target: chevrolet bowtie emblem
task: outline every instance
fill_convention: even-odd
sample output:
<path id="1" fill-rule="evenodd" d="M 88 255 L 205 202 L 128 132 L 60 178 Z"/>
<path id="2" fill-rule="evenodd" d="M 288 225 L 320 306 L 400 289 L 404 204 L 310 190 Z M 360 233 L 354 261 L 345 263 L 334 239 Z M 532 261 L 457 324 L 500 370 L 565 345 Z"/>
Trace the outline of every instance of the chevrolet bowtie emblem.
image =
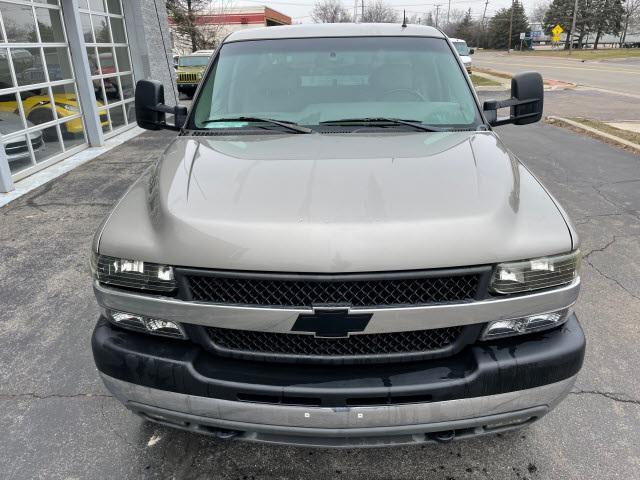
<path id="1" fill-rule="evenodd" d="M 351 314 L 348 307 L 325 308 L 319 307 L 314 307 L 312 314 L 300 314 L 293 326 L 291 331 L 298 332 L 314 333 L 316 337 L 337 338 L 346 337 L 351 333 L 364 331 L 372 317 L 372 313 L 362 314 Z"/>

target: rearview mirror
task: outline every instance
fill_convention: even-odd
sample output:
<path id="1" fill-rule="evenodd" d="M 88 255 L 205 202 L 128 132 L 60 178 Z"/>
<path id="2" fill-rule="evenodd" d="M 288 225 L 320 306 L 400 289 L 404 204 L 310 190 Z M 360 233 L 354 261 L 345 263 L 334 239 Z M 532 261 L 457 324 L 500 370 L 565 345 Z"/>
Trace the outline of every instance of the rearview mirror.
<path id="1" fill-rule="evenodd" d="M 494 100 L 486 101 L 483 108 L 486 118 L 492 126 L 498 126 L 512 123 L 518 125 L 523 125 L 537 122 L 541 119 L 543 111 L 544 95 L 544 88 L 542 76 L 536 72 L 523 72 L 513 76 L 511 83 L 511 98 L 507 100 Z M 498 118 L 497 111 L 502 108 L 510 108 L 510 114 L 508 117 Z"/>
<path id="2" fill-rule="evenodd" d="M 136 119 L 139 126 L 149 130 L 158 130 L 163 129 L 180 130 L 184 124 L 187 114 L 187 108 L 183 106 L 177 106 L 171 107 L 164 104 L 164 87 L 159 81 L 151 80 L 141 80 L 136 83 L 135 101 Z M 166 113 L 174 115 L 174 125 L 167 124 L 166 119 Z"/>
<path id="3" fill-rule="evenodd" d="M 475 51 L 472 47 L 469 51 L 469 55 L 473 55 Z"/>

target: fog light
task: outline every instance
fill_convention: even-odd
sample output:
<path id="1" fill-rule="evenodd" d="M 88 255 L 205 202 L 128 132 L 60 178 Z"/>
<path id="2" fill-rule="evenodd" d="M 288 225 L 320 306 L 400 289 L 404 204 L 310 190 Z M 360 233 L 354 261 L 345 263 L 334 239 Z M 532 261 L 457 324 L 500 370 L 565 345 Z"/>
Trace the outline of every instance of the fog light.
<path id="1" fill-rule="evenodd" d="M 127 328 L 137 330 L 146 331 L 146 328 L 144 320 L 142 316 L 132 314 L 123 312 L 113 311 L 109 313 L 109 318 L 117 325 Z"/>
<path id="2" fill-rule="evenodd" d="M 178 338 L 187 338 L 183 331 L 181 327 L 178 323 L 173 322 L 159 319 L 145 319 L 145 324 L 148 332 L 153 334 Z"/>
<path id="3" fill-rule="evenodd" d="M 520 318 L 494 321 L 488 324 L 482 336 L 482 340 L 486 340 L 510 336 L 525 334 L 548 329 L 556 327 L 563 324 L 568 319 L 569 309 L 565 309 L 557 311 L 543 314 L 538 314 Z"/>
<path id="4" fill-rule="evenodd" d="M 179 323 L 161 319 L 152 318 L 130 313 L 110 310 L 106 312 L 107 318 L 114 324 L 128 329 L 145 332 L 150 334 L 168 337 L 185 339 L 188 337 Z"/>

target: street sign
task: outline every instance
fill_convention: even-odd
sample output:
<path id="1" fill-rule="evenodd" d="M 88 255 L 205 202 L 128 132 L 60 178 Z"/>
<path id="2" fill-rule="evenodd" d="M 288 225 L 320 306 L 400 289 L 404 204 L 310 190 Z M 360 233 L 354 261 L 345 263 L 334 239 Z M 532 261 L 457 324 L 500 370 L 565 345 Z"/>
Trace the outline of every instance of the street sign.
<path id="1" fill-rule="evenodd" d="M 523 40 L 526 38 L 526 33 L 520 33 L 520 39 Z"/>
<path id="2" fill-rule="evenodd" d="M 552 41 L 556 43 L 561 41 L 560 40 L 560 36 L 564 31 L 564 29 L 558 24 L 551 30 L 552 34 Z"/>

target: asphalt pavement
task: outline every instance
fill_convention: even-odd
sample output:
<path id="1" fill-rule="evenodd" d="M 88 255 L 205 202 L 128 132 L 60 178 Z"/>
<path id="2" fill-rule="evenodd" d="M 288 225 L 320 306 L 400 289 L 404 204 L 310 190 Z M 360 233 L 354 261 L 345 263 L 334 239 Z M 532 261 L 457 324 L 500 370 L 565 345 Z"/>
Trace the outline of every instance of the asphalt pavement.
<path id="1" fill-rule="evenodd" d="M 640 467 L 640 386 L 638 368 L 640 361 L 640 157 L 551 125 L 538 124 L 525 127 L 505 127 L 498 129 L 505 142 L 565 206 L 581 235 L 584 255 L 582 294 L 576 309 L 588 339 L 586 362 L 573 392 L 554 412 L 526 429 L 504 435 L 440 445 L 360 450 L 318 450 L 223 441 L 144 423 L 114 400 L 100 383 L 91 355 L 90 338 L 98 313 L 91 289 L 88 261 L 91 237 L 105 214 L 138 175 L 154 161 L 172 138 L 167 132 L 146 133 L 0 209 L 0 455 L 0 477 L 8 479 L 56 478 L 93 478 L 350 479 L 612 479 L 638 478 Z"/>
<path id="2" fill-rule="evenodd" d="M 559 80 L 574 83 L 578 85 L 598 88 L 629 95 L 634 95 L 640 98 L 640 58 L 616 59 L 594 61 L 563 57 L 556 57 L 540 55 L 520 55 L 516 53 L 509 54 L 505 52 L 486 51 L 478 50 L 473 58 L 473 64 L 482 67 L 486 67 L 509 73 L 515 73 L 534 70 L 540 72 L 544 78 Z"/>

